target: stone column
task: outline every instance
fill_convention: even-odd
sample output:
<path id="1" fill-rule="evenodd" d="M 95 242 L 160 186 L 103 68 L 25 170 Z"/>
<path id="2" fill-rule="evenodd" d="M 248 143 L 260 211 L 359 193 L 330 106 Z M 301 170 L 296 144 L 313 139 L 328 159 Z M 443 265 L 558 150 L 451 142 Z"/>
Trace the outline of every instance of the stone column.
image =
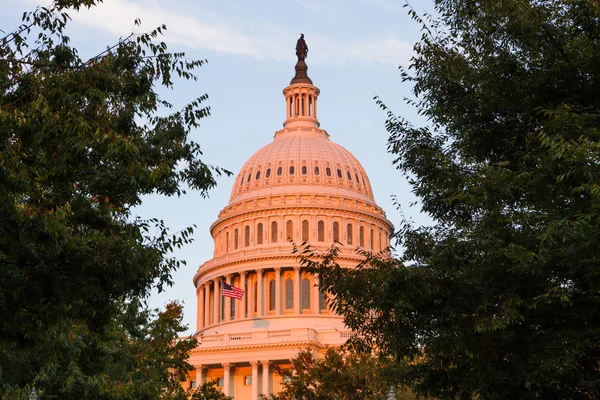
<path id="1" fill-rule="evenodd" d="M 219 288 L 218 279 L 214 279 L 213 282 L 213 323 L 216 324 L 219 322 L 219 302 L 220 304 Z"/>
<path id="2" fill-rule="evenodd" d="M 196 388 L 200 388 L 204 383 L 203 369 L 203 365 L 195 365 L 196 377 Z"/>
<path id="3" fill-rule="evenodd" d="M 262 317 L 263 315 L 263 284 L 262 269 L 258 269 L 256 270 L 257 274 L 257 299 L 254 300 L 257 302 L 257 316 Z"/>
<path id="4" fill-rule="evenodd" d="M 319 279 L 317 274 L 313 274 L 313 285 L 311 289 L 311 305 L 312 313 L 314 314 L 318 314 L 319 312 Z"/>
<path id="5" fill-rule="evenodd" d="M 252 367 L 252 390 L 251 399 L 254 400 L 258 400 L 258 371 L 259 361 L 251 361 L 250 363 Z"/>
<path id="6" fill-rule="evenodd" d="M 231 310 L 231 304 L 232 298 L 230 297 L 225 297 L 225 310 L 224 314 L 225 314 L 223 319 L 224 321 L 228 321 L 230 320 Z M 230 285 L 232 284 L 231 279 L 231 274 L 227 274 L 225 277 L 226 281 L 226 283 Z"/>
<path id="7" fill-rule="evenodd" d="M 268 396 L 270 392 L 269 389 L 269 367 L 270 361 L 266 360 L 262 360 L 262 369 L 263 373 L 262 378 L 262 391 L 260 392 L 266 396 Z"/>
<path id="8" fill-rule="evenodd" d="M 245 314 L 247 306 L 249 295 L 249 290 L 246 290 L 246 286 L 247 272 L 243 270 L 240 274 L 240 288 L 245 291 L 244 296 L 238 308 L 236 308 L 237 318 L 237 319 L 241 319 L 245 318 Z"/>
<path id="9" fill-rule="evenodd" d="M 281 288 L 281 267 L 275 267 L 276 283 L 276 291 L 275 289 L 276 294 L 275 298 L 276 306 L 276 312 L 277 316 L 282 314 L 281 305 L 281 293 L 282 295 Z"/>
<path id="10" fill-rule="evenodd" d="M 230 376 L 231 364 L 227 362 L 223 363 L 222 364 L 224 371 L 224 380 L 223 393 L 227 396 L 231 395 L 230 394 Z"/>
<path id="11" fill-rule="evenodd" d="M 200 285 L 200 286 L 197 291 L 197 327 L 196 331 L 198 331 L 204 327 L 204 290 L 205 290 L 203 285 Z"/>
<path id="12" fill-rule="evenodd" d="M 210 325 L 210 287 L 209 282 L 208 282 L 204 284 L 204 293 L 205 297 L 204 304 L 204 327 L 206 327 Z"/>
<path id="13" fill-rule="evenodd" d="M 295 265 L 294 270 L 294 274 L 295 272 L 294 279 L 294 312 L 297 314 L 301 313 L 300 312 L 300 297 L 301 299 L 300 292 L 300 267 Z"/>

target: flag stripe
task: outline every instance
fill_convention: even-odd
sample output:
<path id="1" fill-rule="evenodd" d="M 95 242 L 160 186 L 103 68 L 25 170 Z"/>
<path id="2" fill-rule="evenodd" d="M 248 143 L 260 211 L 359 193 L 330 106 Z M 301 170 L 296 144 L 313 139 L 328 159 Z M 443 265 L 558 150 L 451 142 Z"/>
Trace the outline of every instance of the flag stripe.
<path id="1" fill-rule="evenodd" d="M 242 300 L 244 295 L 244 290 L 238 288 L 223 282 L 223 284 L 222 295 L 226 297 L 231 297 L 240 300 Z"/>

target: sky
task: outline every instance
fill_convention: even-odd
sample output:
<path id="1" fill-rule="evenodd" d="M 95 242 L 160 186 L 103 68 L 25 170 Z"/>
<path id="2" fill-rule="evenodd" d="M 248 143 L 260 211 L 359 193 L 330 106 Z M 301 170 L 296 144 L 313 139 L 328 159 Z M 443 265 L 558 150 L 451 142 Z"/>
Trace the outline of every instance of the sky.
<path id="1" fill-rule="evenodd" d="M 230 170 L 234 176 L 218 178 L 218 185 L 206 200 L 193 190 L 181 197 L 147 196 L 135 212 L 142 217 L 163 219 L 173 233 L 195 224 L 194 241 L 174 255 L 188 263 L 173 275 L 174 285 L 162 293 L 153 295 L 150 302 L 151 307 L 162 307 L 171 300 L 183 301 L 185 318 L 190 333 L 195 329 L 196 300 L 192 278 L 200 265 L 212 257 L 213 243 L 208 227 L 217 219 L 219 211 L 227 205 L 234 180 L 245 161 L 256 151 L 273 140 L 273 134 L 283 126 L 285 104 L 282 91 L 294 74 L 296 40 L 302 32 L 309 47 L 307 62 L 309 75 L 321 92 L 318 104 L 318 115 L 322 127 L 331 135 L 331 139 L 349 150 L 360 162 L 369 176 L 377 203 L 383 208 L 394 225 L 399 226 L 404 216 L 416 224 L 426 224 L 429 220 L 421 214 L 404 176 L 391 165 L 394 157 L 386 152 L 385 114 L 372 99 L 377 95 L 397 114 L 420 126 L 425 123 L 403 99 L 411 96 L 410 85 L 401 81 L 399 66 L 408 66 L 413 46 L 421 38 L 420 26 L 409 17 L 403 0 L 176 0 L 162 1 L 140 0 L 106 0 L 99 7 L 70 14 L 72 18 L 68 32 L 83 58 L 93 56 L 132 32 L 148 31 L 165 23 L 168 29 L 162 38 L 172 51 L 184 51 L 189 58 L 208 60 L 207 64 L 198 70 L 198 82 L 179 81 L 171 91 L 161 90 L 163 98 L 180 107 L 203 94 L 208 94 L 211 113 L 190 136 L 202 147 L 204 162 Z M 7 33 L 18 26 L 23 12 L 51 4 L 40 0 L 2 0 L 0 28 Z M 411 6 L 421 15 L 434 12 L 432 0 L 411 0 Z M 143 22 L 139 28 L 133 25 L 137 17 Z M 403 215 L 394 203 L 394 195 L 402 209 Z"/>

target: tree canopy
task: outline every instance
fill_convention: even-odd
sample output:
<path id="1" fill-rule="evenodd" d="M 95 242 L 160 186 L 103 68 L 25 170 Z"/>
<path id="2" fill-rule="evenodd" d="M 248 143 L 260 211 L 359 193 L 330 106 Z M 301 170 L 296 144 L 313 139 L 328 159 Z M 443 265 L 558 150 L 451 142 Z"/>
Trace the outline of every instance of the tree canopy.
<path id="1" fill-rule="evenodd" d="M 153 399 L 170 396 L 173 380 L 189 367 L 185 361 L 185 350 L 191 342 L 174 344 L 173 340 L 182 329 L 179 306 L 172 305 L 156 319 L 143 306 L 152 288 L 171 284 L 171 274 L 181 263 L 169 253 L 191 240 L 192 226 L 173 236 L 161 220 L 141 220 L 131 212 L 146 194 L 182 195 L 188 187 L 204 196 L 215 184 L 215 176 L 226 171 L 202 163 L 199 144 L 189 140 L 189 134 L 209 112 L 204 94 L 177 110 L 159 95 L 158 88 L 172 89 L 177 80 L 196 80 L 195 70 L 206 61 L 188 59 L 184 53 L 169 52 L 165 43 L 158 40 L 165 26 L 143 33 L 134 33 L 83 60 L 65 32 L 70 19 L 67 12 L 95 6 L 99 0 L 62 0 L 23 14 L 22 24 L 0 40 L 0 267 L 0 390 L 10 399 L 34 384 L 46 398 Z"/>
<path id="2" fill-rule="evenodd" d="M 419 127 L 378 102 L 388 115 L 389 151 L 396 156 L 395 165 L 406 175 L 423 211 L 433 219 L 431 226 L 416 226 L 408 220 L 395 233 L 402 252 L 397 260 L 369 254 L 357 270 L 344 270 L 335 263 L 335 249 L 317 260 L 308 248 L 305 261 L 320 274 L 322 287 L 331 292 L 335 308 L 366 343 L 396 357 L 402 382 L 436 398 L 487 399 L 600 399 L 600 393 L 600 136 L 600 3 L 592 0 L 491 1 L 436 0 L 436 18 L 420 16 L 409 7 L 409 12 L 424 30 L 409 66 L 401 71 L 404 82 L 413 86 L 414 98 L 407 100 L 427 121 Z"/>

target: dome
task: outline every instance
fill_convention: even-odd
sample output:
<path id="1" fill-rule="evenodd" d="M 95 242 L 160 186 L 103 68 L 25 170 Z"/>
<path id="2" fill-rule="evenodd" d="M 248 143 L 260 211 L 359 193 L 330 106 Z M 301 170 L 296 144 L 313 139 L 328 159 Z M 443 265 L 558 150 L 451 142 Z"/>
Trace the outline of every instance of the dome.
<path id="1" fill-rule="evenodd" d="M 348 151 L 338 144 L 329 140 L 329 134 L 325 131 L 314 127 L 287 127 L 277 132 L 273 141 L 259 150 L 245 163 L 237 177 L 231 192 L 230 205 L 255 198 L 295 191 L 335 195 L 375 204 L 368 178 L 363 168 L 355 157 Z"/>

